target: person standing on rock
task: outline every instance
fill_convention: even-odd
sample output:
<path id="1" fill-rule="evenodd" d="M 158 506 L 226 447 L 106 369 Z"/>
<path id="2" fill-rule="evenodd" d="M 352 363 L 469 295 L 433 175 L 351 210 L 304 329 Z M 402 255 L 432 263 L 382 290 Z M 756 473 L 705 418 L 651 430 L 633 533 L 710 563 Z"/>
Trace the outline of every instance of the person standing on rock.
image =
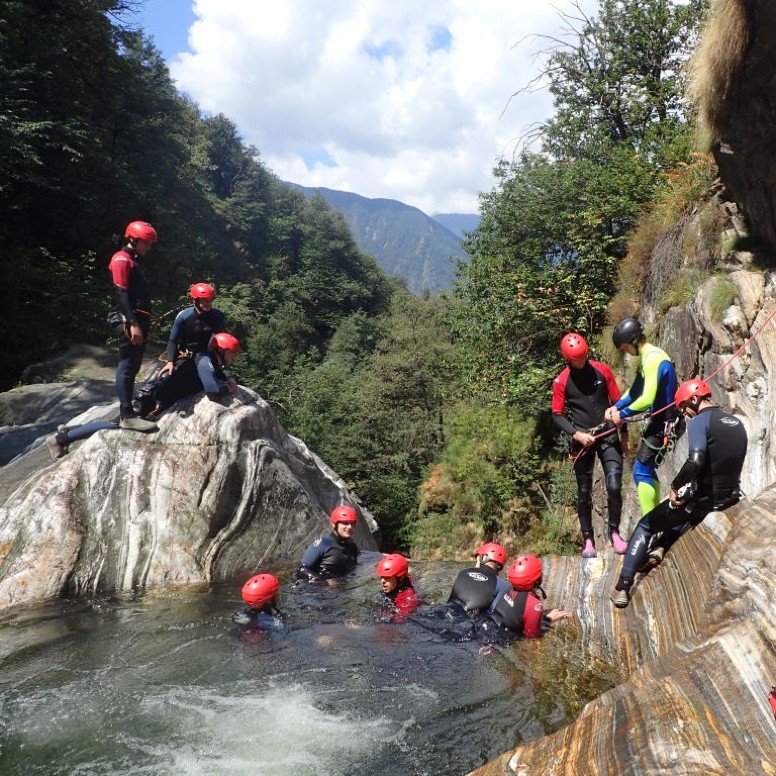
<path id="1" fill-rule="evenodd" d="M 675 395 L 676 407 L 687 419 L 688 457 L 672 482 L 668 498 L 651 511 L 639 522 L 630 538 L 619 577 L 611 600 L 617 608 L 627 607 L 636 573 L 645 563 L 652 536 L 663 531 L 660 542 L 662 547 L 667 550 L 684 532 L 700 524 L 709 512 L 726 510 L 741 499 L 740 478 L 747 450 L 748 438 L 742 421 L 712 404 L 712 390 L 705 381 L 696 378 L 682 383 Z"/>
<path id="2" fill-rule="evenodd" d="M 623 554 L 627 545 L 619 534 L 622 509 L 622 488 L 623 456 L 628 454 L 628 433 L 626 424 L 621 425 L 619 435 L 613 423 L 605 419 L 606 410 L 620 398 L 620 392 L 610 367 L 604 363 L 590 359 L 588 344 L 582 336 L 576 333 L 568 333 L 562 339 L 559 347 L 567 365 L 553 381 L 552 410 L 554 424 L 571 438 L 571 449 L 577 486 L 577 512 L 583 539 L 582 558 L 596 557 L 592 519 L 593 471 L 596 455 L 601 462 L 607 496 L 608 535 L 616 554 Z M 565 417 L 568 410 L 572 418 Z"/>
<path id="3" fill-rule="evenodd" d="M 330 518 L 332 533 L 317 540 L 307 548 L 302 558 L 300 567 L 297 572 L 297 578 L 318 582 L 329 582 L 345 575 L 354 569 L 358 562 L 359 550 L 352 537 L 357 520 L 357 511 L 350 505 L 338 505 L 331 511 Z"/>
<path id="4" fill-rule="evenodd" d="M 605 418 L 619 426 L 626 420 L 646 411 L 650 416 L 642 433 L 633 470 L 633 474 L 642 515 L 646 515 L 658 505 L 660 494 L 660 487 L 657 470 L 683 430 L 683 423 L 674 406 L 677 378 L 674 366 L 666 352 L 646 341 L 642 324 L 636 318 L 625 318 L 614 327 L 612 337 L 613 343 L 620 352 L 639 358 L 638 372 L 629 391 L 605 411 Z"/>
<path id="5" fill-rule="evenodd" d="M 527 554 L 514 559 L 507 572 L 512 589 L 499 596 L 492 610 L 478 628 L 478 632 L 485 637 L 485 641 L 495 641 L 522 636 L 528 638 L 535 638 L 540 636 L 556 622 L 571 617 L 569 612 L 554 608 L 545 614 L 542 602 L 537 595 L 537 591 L 545 598 L 542 588 L 543 567 L 541 559 L 533 555 Z"/>
<path id="6" fill-rule="evenodd" d="M 146 432 L 157 431 L 157 425 L 136 416 L 132 403 L 136 375 L 140 368 L 151 324 L 151 296 L 141 261 L 157 241 L 157 233 L 151 225 L 142 221 L 132 221 L 125 229 L 126 245 L 112 256 L 109 266 L 118 305 L 115 328 L 119 336 L 118 354 L 119 358 L 115 379 L 120 415 L 119 424 L 121 428 Z"/>

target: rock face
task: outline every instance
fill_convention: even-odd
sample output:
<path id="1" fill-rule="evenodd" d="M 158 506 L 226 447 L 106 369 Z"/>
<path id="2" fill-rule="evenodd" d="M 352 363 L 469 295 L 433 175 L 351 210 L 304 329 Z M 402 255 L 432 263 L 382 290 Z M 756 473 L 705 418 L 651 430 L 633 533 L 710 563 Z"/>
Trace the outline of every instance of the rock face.
<path id="1" fill-rule="evenodd" d="M 587 705 L 578 721 L 555 734 L 513 750 L 475 772 L 480 776 L 506 773 L 530 776 L 693 774 L 776 774 L 776 724 L 766 696 L 776 679 L 776 568 L 771 555 L 776 542 L 776 454 L 772 439 L 776 410 L 772 387 L 776 365 L 776 292 L 773 273 L 736 270 L 724 280 L 712 278 L 702 285 L 689 305 L 671 310 L 658 322 L 653 339 L 672 355 L 681 378 L 702 374 L 711 384 L 715 401 L 743 419 L 750 439 L 742 486 L 748 498 L 726 513 L 714 513 L 676 544 L 663 563 L 639 581 L 629 608 L 615 611 L 609 600 L 621 563 L 611 552 L 589 562 L 574 558 L 548 559 L 545 570 L 548 598 L 575 612 L 586 646 L 606 659 L 619 661 L 629 675 L 628 681 Z M 734 285 L 737 297 L 720 318 L 712 313 L 711 298 L 719 281 Z M 661 470 L 661 481 L 670 481 L 687 455 L 684 438 Z"/>
<path id="2" fill-rule="evenodd" d="M 69 454 L 54 464 L 40 445 L 0 469 L 0 608 L 70 592 L 109 592 L 161 585 L 218 580 L 252 572 L 267 563 L 297 560 L 308 542 L 329 530 L 327 514 L 339 502 L 353 503 L 361 512 L 354 539 L 363 549 L 376 549 L 374 519 L 347 490 L 345 483 L 300 441 L 286 433 L 267 404 L 245 388 L 225 406 L 198 396 L 182 401 L 160 419 L 160 432 L 149 435 L 117 430 L 102 431 L 72 448 Z M 115 414 L 115 406 L 95 407 L 74 420 L 84 423 Z"/>

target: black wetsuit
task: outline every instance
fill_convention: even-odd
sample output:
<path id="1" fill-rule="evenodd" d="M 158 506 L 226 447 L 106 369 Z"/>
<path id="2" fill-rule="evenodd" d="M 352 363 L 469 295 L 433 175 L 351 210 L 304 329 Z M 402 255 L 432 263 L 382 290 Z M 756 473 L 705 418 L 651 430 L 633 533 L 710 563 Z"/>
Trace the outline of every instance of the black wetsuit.
<path id="1" fill-rule="evenodd" d="M 490 608 L 496 597 L 508 589 L 508 585 L 505 580 L 501 579 L 495 571 L 483 565 L 484 566 L 464 569 L 458 573 L 447 604 L 458 604 L 467 614 L 475 614 L 484 612 Z"/>
<path id="2" fill-rule="evenodd" d="M 638 523 L 629 541 L 620 576 L 620 582 L 631 583 L 636 572 L 646 559 L 651 537 L 661 531 L 666 532 L 658 543 L 667 548 L 687 530 L 698 525 L 710 511 L 722 511 L 740 501 L 740 479 L 748 444 L 746 431 L 741 420 L 717 407 L 711 406 L 703 409 L 687 423 L 688 445 L 688 458 L 672 483 L 672 488 L 678 493 L 685 487 L 689 488 L 691 495 L 684 505 L 673 508 L 668 500 L 662 502 Z"/>
<path id="3" fill-rule="evenodd" d="M 297 574 L 299 578 L 314 581 L 343 576 L 354 569 L 358 560 L 359 550 L 356 544 L 350 539 L 346 539 L 333 532 L 328 535 L 317 540 L 307 548 L 304 554 Z"/>
<path id="4" fill-rule="evenodd" d="M 226 319 L 224 313 L 214 308 L 198 312 L 194 305 L 180 312 L 176 317 L 170 335 L 164 359 L 169 362 L 175 361 L 180 351 L 184 351 L 192 355 L 206 352 L 213 334 L 226 332 Z"/>

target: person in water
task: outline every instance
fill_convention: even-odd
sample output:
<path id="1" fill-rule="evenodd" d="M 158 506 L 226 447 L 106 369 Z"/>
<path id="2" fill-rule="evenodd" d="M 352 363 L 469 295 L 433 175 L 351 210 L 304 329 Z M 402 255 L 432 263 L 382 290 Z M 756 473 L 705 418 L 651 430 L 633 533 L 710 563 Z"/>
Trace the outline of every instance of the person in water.
<path id="1" fill-rule="evenodd" d="M 409 567 L 407 558 L 399 554 L 387 554 L 376 565 L 376 575 L 380 578 L 382 590 L 386 599 L 395 607 L 396 613 L 392 619 L 397 622 L 405 620 L 420 603 L 408 574 Z"/>
<path id="2" fill-rule="evenodd" d="M 357 520 L 357 511 L 350 505 L 338 505 L 331 511 L 330 518 L 332 529 L 331 533 L 317 540 L 306 549 L 297 572 L 297 578 L 312 581 L 329 581 L 345 575 L 354 569 L 358 561 L 359 550 L 352 537 Z"/>
<path id="3" fill-rule="evenodd" d="M 174 370 L 172 375 L 163 379 L 149 382 L 140 392 L 139 404 L 141 413 L 145 415 L 150 412 L 156 416 L 179 399 L 200 392 L 204 389 L 209 399 L 216 401 L 226 395 L 236 393 L 236 382 L 227 370 L 240 350 L 239 341 L 229 333 L 222 332 L 212 336 L 207 354 L 203 356 L 198 367 L 191 358 Z M 46 439 L 46 444 L 52 459 L 57 460 L 67 454 L 72 443 L 89 437 L 100 430 L 114 430 L 120 428 L 120 424 L 113 421 L 100 421 L 76 426 L 60 426 L 57 432 Z"/>
<path id="4" fill-rule="evenodd" d="M 262 573 L 253 576 L 244 583 L 241 592 L 241 597 L 246 606 L 235 615 L 235 621 L 251 630 L 259 630 L 265 632 L 283 630 L 283 623 L 279 616 L 279 610 L 278 599 L 280 587 L 280 583 L 274 575 L 267 573 Z"/>
<path id="5" fill-rule="evenodd" d="M 223 312 L 213 307 L 216 292 L 212 285 L 201 281 L 192 285 L 189 295 L 193 302 L 192 306 L 181 311 L 176 317 L 171 330 L 165 354 L 165 363 L 158 376 L 171 374 L 176 363 L 181 358 L 194 358 L 196 364 L 200 358 L 207 356 L 212 335 L 227 331 L 226 318 Z"/>
<path id="6" fill-rule="evenodd" d="M 507 553 L 504 547 L 494 542 L 481 544 L 475 551 L 476 562 L 474 567 L 466 568 L 459 572 L 454 582 L 448 601 L 448 607 L 454 611 L 456 610 L 466 613 L 470 618 L 474 618 L 488 611 L 500 594 L 508 590 L 508 583 L 498 575 L 507 560 Z"/>
<path id="7" fill-rule="evenodd" d="M 688 450 L 687 459 L 671 484 L 669 497 L 641 519 L 630 538 L 621 571 L 611 600 L 615 607 L 624 608 L 628 606 L 631 590 L 636 573 L 645 564 L 651 537 L 658 532 L 663 532 L 660 540 L 662 548 L 667 549 L 686 531 L 700 524 L 709 512 L 724 510 L 736 504 L 741 498 L 740 479 L 748 444 L 747 434 L 742 421 L 712 404 L 712 390 L 705 381 L 697 378 L 682 383 L 676 392 L 676 407 L 687 418 Z"/>
<path id="8" fill-rule="evenodd" d="M 638 372 L 629 391 L 605 411 L 605 418 L 619 426 L 629 418 L 643 412 L 649 412 L 650 417 L 642 433 L 633 470 L 642 515 L 646 515 L 658 505 L 660 488 L 657 470 L 665 456 L 683 430 L 683 425 L 674 405 L 674 397 L 677 385 L 677 378 L 673 363 L 666 352 L 646 341 L 642 324 L 636 318 L 625 318 L 614 327 L 612 337 L 613 343 L 620 352 L 639 358 Z"/>
<path id="9" fill-rule="evenodd" d="M 145 257 L 157 241 L 157 233 L 151 225 L 142 221 L 132 221 L 125 229 L 126 245 L 112 256 L 109 266 L 119 310 L 109 316 L 119 337 L 118 353 L 119 359 L 115 379 L 116 390 L 119 401 L 120 427 L 143 432 L 157 431 L 157 425 L 137 416 L 132 404 L 136 376 L 140 368 L 151 325 L 152 313 L 150 292 L 144 273 L 141 260 Z"/>
<path id="10" fill-rule="evenodd" d="M 512 589 L 498 597 L 493 609 L 479 627 L 480 632 L 484 634 L 487 640 L 497 640 L 519 636 L 534 638 L 541 636 L 554 623 L 570 617 L 570 612 L 554 608 L 545 613 L 542 601 L 537 595 L 537 591 L 546 597 L 542 588 L 543 567 L 541 559 L 533 555 L 527 554 L 515 558 L 506 573 Z"/>
<path id="11" fill-rule="evenodd" d="M 559 347 L 567 365 L 554 380 L 552 400 L 553 421 L 559 429 L 569 435 L 572 441 L 571 451 L 577 485 L 577 512 L 583 539 L 582 558 L 596 557 L 592 516 L 593 470 L 597 454 L 602 466 L 607 496 L 608 535 L 616 554 L 623 554 L 627 545 L 619 533 L 622 510 L 622 486 L 623 456 L 628 454 L 628 433 L 626 424 L 622 424 L 618 435 L 613 423 L 604 419 L 606 410 L 620 398 L 620 392 L 610 367 L 604 363 L 590 359 L 588 344 L 582 336 L 576 333 L 568 333 L 562 339 Z M 566 417 L 566 411 L 570 411 L 571 419 Z"/>

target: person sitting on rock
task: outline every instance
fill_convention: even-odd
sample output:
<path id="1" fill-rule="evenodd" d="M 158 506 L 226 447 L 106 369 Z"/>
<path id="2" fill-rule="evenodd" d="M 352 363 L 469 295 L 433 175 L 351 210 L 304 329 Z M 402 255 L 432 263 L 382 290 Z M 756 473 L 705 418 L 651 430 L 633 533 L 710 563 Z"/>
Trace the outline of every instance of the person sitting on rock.
<path id="1" fill-rule="evenodd" d="M 237 394 L 237 383 L 226 370 L 231 366 L 240 349 L 238 340 L 230 334 L 223 332 L 212 336 L 207 355 L 196 364 L 193 359 L 188 359 L 167 378 L 150 382 L 140 392 L 139 413 L 145 417 L 156 416 L 176 401 L 204 390 L 209 400 L 218 401 L 224 396 Z M 102 421 L 74 426 L 60 426 L 56 433 L 46 438 L 46 445 L 53 460 L 57 460 L 68 453 L 70 444 L 89 437 L 98 431 L 130 428 L 113 421 Z M 149 423 L 145 430 L 152 431 L 158 430 L 155 423 Z"/>
<path id="2" fill-rule="evenodd" d="M 159 377 L 172 373 L 175 363 L 182 357 L 194 358 L 196 362 L 199 358 L 207 355 L 212 335 L 227 331 L 225 314 L 212 306 L 216 295 L 215 289 L 208 283 L 198 282 L 193 284 L 189 292 L 193 305 L 181 311 L 176 317 L 171 330 L 165 354 L 165 363 L 159 373 Z"/>
<path id="3" fill-rule="evenodd" d="M 246 606 L 234 616 L 235 621 L 251 630 L 258 630 L 264 632 L 279 631 L 284 629 L 283 623 L 279 616 L 278 598 L 280 587 L 279 581 L 274 575 L 267 573 L 262 573 L 253 576 L 244 583 L 241 592 L 241 596 Z"/>
<path id="4" fill-rule="evenodd" d="M 331 533 L 317 540 L 306 549 L 297 573 L 297 578 L 312 581 L 332 581 L 347 574 L 354 569 L 358 562 L 359 550 L 352 537 L 357 520 L 357 511 L 350 505 L 338 505 L 331 511 L 330 520 L 332 527 Z"/>
<path id="5" fill-rule="evenodd" d="M 540 637 L 553 623 L 571 617 L 569 612 L 554 608 L 545 613 L 542 601 L 536 594 L 538 590 L 544 599 L 546 597 L 542 588 L 543 567 L 541 559 L 533 555 L 527 554 L 514 559 L 507 572 L 512 589 L 498 597 L 492 610 L 478 628 L 478 633 L 484 636 L 486 641 L 495 641 L 522 636 L 529 638 Z"/>
<path id="6" fill-rule="evenodd" d="M 474 567 L 466 568 L 459 572 L 454 582 L 448 601 L 448 608 L 454 612 L 465 612 L 470 618 L 475 618 L 489 610 L 500 594 L 508 590 L 508 583 L 498 576 L 507 561 L 507 553 L 504 547 L 494 542 L 481 544 L 475 551 L 476 562 Z"/>
<path id="7" fill-rule="evenodd" d="M 740 479 L 748 444 L 747 433 L 741 420 L 712 404 L 712 390 L 705 381 L 697 378 L 682 383 L 675 395 L 676 407 L 687 419 L 688 457 L 672 482 L 669 497 L 641 519 L 630 537 L 622 568 L 611 599 L 616 608 L 628 607 L 636 572 L 645 565 L 652 535 L 663 531 L 659 541 L 662 548 L 667 549 L 686 531 L 699 525 L 710 512 L 724 510 L 736 504 L 741 498 Z"/>
<path id="8" fill-rule="evenodd" d="M 399 554 L 387 554 L 377 563 L 376 574 L 380 579 L 383 592 L 386 598 L 397 611 L 391 619 L 396 622 L 404 621 L 420 603 L 408 574 L 409 567 L 407 558 Z"/>

